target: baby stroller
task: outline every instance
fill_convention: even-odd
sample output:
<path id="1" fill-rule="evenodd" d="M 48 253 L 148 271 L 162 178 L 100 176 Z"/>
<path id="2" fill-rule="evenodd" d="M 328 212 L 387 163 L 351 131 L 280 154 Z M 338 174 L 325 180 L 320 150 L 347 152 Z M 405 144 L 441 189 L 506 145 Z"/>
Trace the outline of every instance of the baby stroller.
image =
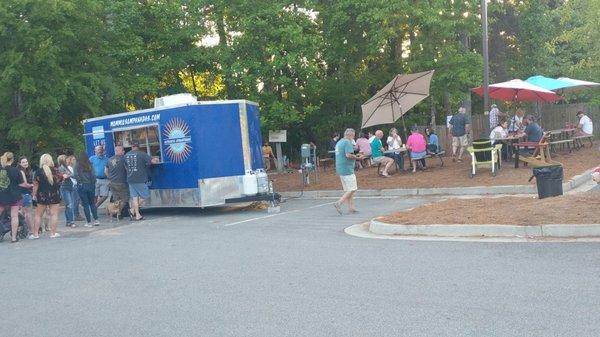
<path id="1" fill-rule="evenodd" d="M 0 242 L 3 241 L 5 235 L 8 233 L 10 237 L 11 227 L 11 223 L 10 210 L 5 210 L 3 214 L 0 214 Z M 23 239 L 27 238 L 28 234 L 28 226 L 26 222 L 25 217 L 20 210 L 19 212 L 19 225 L 17 231 L 17 236 L 19 239 Z"/>

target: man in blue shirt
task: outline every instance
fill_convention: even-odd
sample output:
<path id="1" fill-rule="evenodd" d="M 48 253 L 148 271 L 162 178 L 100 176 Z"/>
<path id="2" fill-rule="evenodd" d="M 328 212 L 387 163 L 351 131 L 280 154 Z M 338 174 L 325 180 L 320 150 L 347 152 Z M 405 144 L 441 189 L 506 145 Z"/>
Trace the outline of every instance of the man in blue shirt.
<path id="1" fill-rule="evenodd" d="M 357 212 L 354 206 L 353 198 L 354 194 L 357 189 L 357 181 L 354 173 L 355 161 L 362 158 L 358 155 L 355 155 L 352 142 L 355 136 L 355 129 L 347 128 L 344 134 L 344 138 L 338 141 L 335 147 L 335 155 L 336 173 L 340 178 L 344 192 L 343 196 L 336 202 L 334 203 L 334 207 L 340 215 L 342 214 L 341 207 L 342 203 L 348 203 L 349 213 L 355 213 Z"/>
<path id="2" fill-rule="evenodd" d="M 99 207 L 107 198 L 109 194 L 109 181 L 105 173 L 105 168 L 109 162 L 109 158 L 105 154 L 103 145 L 99 145 L 94 148 L 95 154 L 89 158 L 94 170 L 96 177 L 95 193 L 96 201 L 96 207 Z"/>
<path id="3" fill-rule="evenodd" d="M 528 116 L 523 120 L 523 124 L 526 126 L 524 131 L 527 136 L 527 141 L 530 142 L 539 142 L 543 136 L 543 131 L 540 125 L 536 123 L 534 117 L 532 116 Z"/>

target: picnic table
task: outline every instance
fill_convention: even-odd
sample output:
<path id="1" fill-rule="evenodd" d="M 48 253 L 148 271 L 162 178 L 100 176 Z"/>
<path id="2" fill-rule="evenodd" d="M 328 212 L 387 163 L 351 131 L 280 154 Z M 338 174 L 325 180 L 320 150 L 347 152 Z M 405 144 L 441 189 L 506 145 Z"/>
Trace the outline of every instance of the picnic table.
<path id="1" fill-rule="evenodd" d="M 550 136 L 550 132 L 545 132 L 543 136 L 539 142 L 521 142 L 513 144 L 513 146 L 515 149 L 515 168 L 519 168 L 519 160 L 524 161 L 526 165 L 528 163 L 535 167 L 540 166 L 546 166 L 548 165 L 561 164 L 552 160 L 550 155 L 549 148 L 549 144 L 548 140 Z M 533 148 L 535 149 L 531 157 L 526 157 L 520 158 L 520 148 Z"/>
<path id="2" fill-rule="evenodd" d="M 573 128 L 564 128 L 548 131 L 549 137 L 550 150 L 556 153 L 556 147 L 559 146 L 562 148 L 566 145 L 570 153 L 571 151 L 571 145 L 576 145 L 575 143 L 574 136 L 577 129 Z"/>
<path id="3" fill-rule="evenodd" d="M 501 141 L 506 143 L 508 147 L 508 158 L 511 158 L 513 153 L 513 145 L 523 139 L 526 135 L 527 134 L 523 133 L 519 132 L 520 133 L 510 133 L 508 137 L 495 139 L 495 141 Z"/>

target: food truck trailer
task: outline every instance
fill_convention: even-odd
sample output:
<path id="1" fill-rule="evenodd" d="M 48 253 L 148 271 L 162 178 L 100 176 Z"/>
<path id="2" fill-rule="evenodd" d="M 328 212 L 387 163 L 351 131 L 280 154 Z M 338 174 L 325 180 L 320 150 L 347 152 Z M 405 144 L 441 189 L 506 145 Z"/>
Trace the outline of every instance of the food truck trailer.
<path id="1" fill-rule="evenodd" d="M 242 100 L 212 101 L 200 102 L 187 93 L 156 99 L 154 108 L 87 119 L 83 122 L 85 143 L 88 155 L 93 155 L 95 146 L 104 145 L 107 157 L 113 156 L 115 145 L 121 145 L 129 152 L 132 143 L 139 143 L 140 150 L 159 160 L 150 169 L 150 197 L 145 203 L 144 207 L 204 207 L 222 205 L 228 203 L 264 200 L 279 201 L 279 195 L 273 192 L 263 168 L 261 135 L 258 103 Z"/>

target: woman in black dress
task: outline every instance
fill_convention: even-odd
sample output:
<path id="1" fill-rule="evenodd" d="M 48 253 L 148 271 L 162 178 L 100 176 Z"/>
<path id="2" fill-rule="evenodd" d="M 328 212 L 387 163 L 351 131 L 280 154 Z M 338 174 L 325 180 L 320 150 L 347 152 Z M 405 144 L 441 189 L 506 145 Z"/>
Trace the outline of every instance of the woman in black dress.
<path id="1" fill-rule="evenodd" d="M 43 154 L 40 159 L 40 167 L 36 172 L 34 177 L 33 200 L 37 201 L 37 206 L 35 214 L 35 221 L 33 231 L 31 238 L 34 239 L 40 238 L 37 235 L 40 227 L 44 211 L 48 209 L 50 217 L 50 238 L 56 238 L 61 236 L 56 231 L 58 219 L 58 215 L 61 199 L 59 189 L 64 178 L 55 167 L 52 157 L 48 154 Z"/>

